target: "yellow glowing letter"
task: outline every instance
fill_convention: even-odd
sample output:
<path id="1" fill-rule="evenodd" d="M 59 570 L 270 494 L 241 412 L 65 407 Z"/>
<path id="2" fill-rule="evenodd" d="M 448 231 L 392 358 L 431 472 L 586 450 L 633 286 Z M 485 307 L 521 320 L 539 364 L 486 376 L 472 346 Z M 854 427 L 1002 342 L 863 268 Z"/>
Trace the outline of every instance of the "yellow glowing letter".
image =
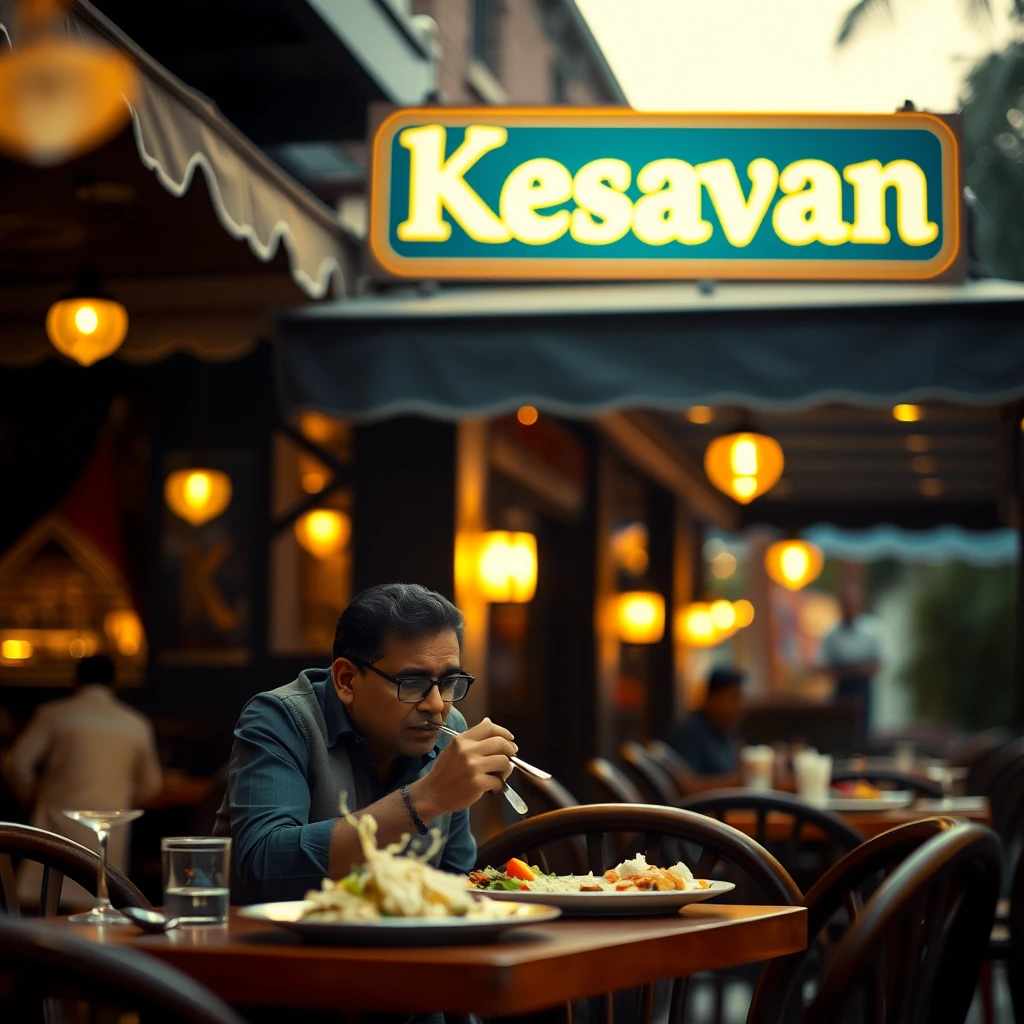
<path id="1" fill-rule="evenodd" d="M 805 245 L 816 240 L 832 246 L 849 240 L 850 228 L 842 219 L 842 182 L 838 171 L 831 165 L 820 160 L 806 159 L 789 164 L 780 174 L 779 185 L 785 194 L 775 206 L 773 213 L 773 226 L 780 239 L 791 245 Z"/>
<path id="2" fill-rule="evenodd" d="M 629 231 L 632 218 L 632 202 L 624 193 L 629 186 L 631 178 L 631 167 L 620 159 L 604 158 L 589 162 L 579 169 L 573 181 L 573 196 L 579 207 L 571 214 L 571 233 L 573 238 L 586 244 L 599 245 L 612 243 L 620 239 Z"/>
<path id="3" fill-rule="evenodd" d="M 927 180 L 921 168 L 911 161 L 899 159 L 882 166 L 878 159 L 847 166 L 842 175 L 854 188 L 854 221 L 850 239 L 856 243 L 886 244 L 892 236 L 886 223 L 885 192 L 890 186 L 895 188 L 897 199 L 897 226 L 899 235 L 904 243 L 914 246 L 926 245 L 938 237 L 938 225 L 927 220 Z"/>
<path id="4" fill-rule="evenodd" d="M 555 241 L 568 230 L 570 215 L 568 210 L 561 210 L 545 216 L 535 213 L 537 209 L 564 203 L 573 196 L 573 179 L 568 169 L 557 161 L 545 158 L 536 158 L 523 163 L 508 176 L 502 189 L 499 206 L 502 219 L 515 239 L 528 244 L 541 245 Z"/>
<path id="5" fill-rule="evenodd" d="M 701 183 L 706 187 L 728 240 L 734 247 L 745 247 L 753 240 L 774 196 L 778 180 L 778 169 L 774 163 L 764 158 L 757 158 L 748 165 L 747 172 L 752 184 L 749 200 L 745 198 L 732 160 L 722 159 L 698 165 L 695 169 Z"/>
<path id="6" fill-rule="evenodd" d="M 640 240 L 650 245 L 662 245 L 674 240 L 690 246 L 708 241 L 712 232 L 712 225 L 701 218 L 701 187 L 696 173 L 692 165 L 682 160 L 667 158 L 648 163 L 637 174 L 637 185 L 644 194 L 637 201 L 633 210 L 633 231 Z"/>
<path id="7" fill-rule="evenodd" d="M 502 243 L 510 240 L 511 232 L 465 181 L 463 176 L 485 154 L 504 145 L 507 140 L 507 131 L 504 127 L 470 126 L 466 128 L 464 142 L 445 160 L 446 129 L 438 124 L 403 130 L 399 138 L 401 145 L 410 151 L 410 178 L 409 217 L 397 227 L 397 235 L 401 240 L 418 242 L 445 241 L 451 236 L 451 225 L 442 218 L 442 208 L 446 208 L 457 223 L 475 242 Z"/>

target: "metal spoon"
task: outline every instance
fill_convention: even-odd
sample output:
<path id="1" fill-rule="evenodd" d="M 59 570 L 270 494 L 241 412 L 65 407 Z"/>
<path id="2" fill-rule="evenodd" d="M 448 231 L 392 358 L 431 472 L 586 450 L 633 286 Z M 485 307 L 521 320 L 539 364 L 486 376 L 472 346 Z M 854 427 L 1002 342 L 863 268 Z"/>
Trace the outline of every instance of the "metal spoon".
<path id="1" fill-rule="evenodd" d="M 159 912 L 136 907 L 123 907 L 122 912 L 133 921 L 132 922 L 145 931 L 153 933 L 162 933 L 177 927 L 181 922 L 180 918 L 168 918 Z"/>
<path id="2" fill-rule="evenodd" d="M 526 803 L 518 793 L 508 785 L 507 781 L 503 781 L 502 791 L 509 804 L 521 815 L 525 815 L 529 813 L 529 809 Z M 433 724 L 436 729 L 451 736 L 455 736 L 459 735 L 456 731 L 451 729 L 446 726 Z M 547 773 L 541 773 L 540 770 L 527 766 L 535 773 L 544 777 Z M 510 759 L 514 762 L 518 762 L 517 758 L 514 757 Z M 549 774 L 545 777 L 550 778 Z"/>

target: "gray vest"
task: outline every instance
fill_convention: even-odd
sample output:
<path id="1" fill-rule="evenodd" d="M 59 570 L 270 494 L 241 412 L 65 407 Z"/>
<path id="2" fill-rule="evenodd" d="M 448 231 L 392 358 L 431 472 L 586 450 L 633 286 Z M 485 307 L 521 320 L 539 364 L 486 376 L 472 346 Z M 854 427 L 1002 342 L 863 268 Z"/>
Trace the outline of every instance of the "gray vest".
<path id="1" fill-rule="evenodd" d="M 268 693 L 285 703 L 303 733 L 308 756 L 306 777 L 310 792 L 309 822 L 338 818 L 340 797 L 344 794 L 349 811 L 358 810 L 372 802 L 362 766 L 354 767 L 349 747 L 343 740 L 328 748 L 327 725 L 315 691 L 307 679 L 301 677 Z M 230 802 L 231 787 L 230 783 L 217 813 L 214 836 L 230 836 Z M 450 832 L 451 814 L 447 813 L 428 823 L 432 829 L 439 829 L 445 843 Z M 449 726 L 460 732 L 466 728 L 465 718 L 452 707 L 448 720 Z M 450 738 L 442 734 L 438 738 L 438 745 L 443 748 Z M 444 849 L 443 845 L 430 862 L 437 865 Z M 234 751 L 232 751 L 229 780 L 234 771 Z M 426 775 L 433 763 L 432 759 L 419 774 Z M 417 846 L 424 841 L 417 836 Z"/>

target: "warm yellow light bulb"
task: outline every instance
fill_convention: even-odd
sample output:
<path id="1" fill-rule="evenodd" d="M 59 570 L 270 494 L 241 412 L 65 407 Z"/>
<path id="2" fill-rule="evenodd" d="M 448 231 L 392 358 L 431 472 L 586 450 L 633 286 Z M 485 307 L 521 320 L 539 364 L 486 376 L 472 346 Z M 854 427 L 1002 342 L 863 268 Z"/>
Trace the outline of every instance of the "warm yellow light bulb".
<path id="1" fill-rule="evenodd" d="M 694 602 L 682 609 L 677 619 L 677 633 L 684 642 L 693 647 L 707 647 L 714 646 L 720 639 L 719 632 L 716 628 L 707 603 L 699 602 Z"/>
<path id="2" fill-rule="evenodd" d="M 739 476 L 756 477 L 758 469 L 757 447 L 750 439 L 739 439 L 733 444 L 730 456 L 730 462 L 733 473 Z"/>
<path id="3" fill-rule="evenodd" d="M 736 612 L 731 602 L 723 599 L 712 602 L 709 609 L 709 614 L 716 629 L 722 633 L 727 633 L 733 630 L 736 625 L 737 619 Z"/>
<path id="4" fill-rule="evenodd" d="M 916 422 L 922 418 L 922 411 L 920 406 L 912 404 L 899 404 L 894 406 L 892 412 L 893 416 L 897 421 L 904 422 Z"/>
<path id="5" fill-rule="evenodd" d="M 712 422 L 714 415 L 714 411 L 710 406 L 697 405 L 689 408 L 685 414 L 687 420 L 692 423 L 702 425 Z"/>
<path id="6" fill-rule="evenodd" d="M 74 317 L 76 327 L 82 334 L 89 335 L 93 334 L 97 329 L 99 321 L 98 315 L 95 309 L 89 305 L 83 305 L 75 312 Z"/>
<path id="7" fill-rule="evenodd" d="M 791 582 L 797 582 L 801 580 L 807 571 L 809 564 L 809 557 L 804 547 L 794 546 L 787 547 L 782 554 L 780 562 L 783 575 Z"/>
<path id="8" fill-rule="evenodd" d="M 517 419 L 521 424 L 529 426 L 535 424 L 539 418 L 539 414 L 537 409 L 531 405 L 527 405 L 520 407 L 517 413 Z"/>
<path id="9" fill-rule="evenodd" d="M 756 478 L 749 476 L 741 476 L 735 478 L 732 482 L 732 488 L 735 496 L 741 499 L 748 499 L 754 494 L 757 488 L 757 483 Z"/>
<path id="10" fill-rule="evenodd" d="M 184 498 L 189 505 L 196 509 L 202 508 L 209 500 L 212 488 L 212 483 L 208 474 L 200 471 L 190 473 L 185 481 L 184 490 Z"/>
<path id="11" fill-rule="evenodd" d="M 734 604 L 737 628 L 744 628 L 748 626 L 753 622 L 755 615 L 755 610 L 753 605 L 748 599 L 741 599 Z"/>
<path id="12" fill-rule="evenodd" d="M 0 645 L 0 655 L 5 659 L 14 661 L 30 659 L 34 649 L 32 643 L 27 640 L 21 639 L 6 639 Z"/>
<path id="13" fill-rule="evenodd" d="M 325 559 L 339 552 L 347 545 L 351 535 L 351 518 L 345 513 L 336 509 L 314 509 L 299 517 L 295 522 L 294 533 L 301 546 L 316 558 Z"/>
<path id="14" fill-rule="evenodd" d="M 659 642 L 664 634 L 665 616 L 665 602 L 663 596 L 655 592 L 637 591 L 621 594 L 618 598 L 617 617 L 618 633 L 621 640 L 626 643 L 645 644 Z"/>
<path id="15" fill-rule="evenodd" d="M 522 532 L 492 531 L 483 535 L 478 558 L 478 580 L 483 597 L 493 603 L 523 603 L 531 601 L 535 593 L 537 578 L 537 553 L 536 538 L 533 534 Z"/>

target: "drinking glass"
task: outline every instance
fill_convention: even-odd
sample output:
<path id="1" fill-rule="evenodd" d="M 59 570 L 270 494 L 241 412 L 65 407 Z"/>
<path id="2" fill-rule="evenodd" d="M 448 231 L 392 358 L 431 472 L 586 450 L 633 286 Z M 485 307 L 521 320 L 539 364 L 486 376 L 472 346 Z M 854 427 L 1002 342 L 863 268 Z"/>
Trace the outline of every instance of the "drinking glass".
<path id="1" fill-rule="evenodd" d="M 100 849 L 96 902 L 92 910 L 71 916 L 69 920 L 74 923 L 98 925 L 127 925 L 132 922 L 111 904 L 108 896 L 107 877 L 107 841 L 111 829 L 130 823 L 145 813 L 137 809 L 80 809 L 76 810 L 62 810 L 65 816 L 89 828 L 96 833 Z"/>
<path id="2" fill-rule="evenodd" d="M 164 901 L 164 913 L 169 918 L 179 918 L 184 925 L 221 924 L 227 921 L 229 898 L 230 839 L 217 837 L 170 837 L 161 839 Z"/>

